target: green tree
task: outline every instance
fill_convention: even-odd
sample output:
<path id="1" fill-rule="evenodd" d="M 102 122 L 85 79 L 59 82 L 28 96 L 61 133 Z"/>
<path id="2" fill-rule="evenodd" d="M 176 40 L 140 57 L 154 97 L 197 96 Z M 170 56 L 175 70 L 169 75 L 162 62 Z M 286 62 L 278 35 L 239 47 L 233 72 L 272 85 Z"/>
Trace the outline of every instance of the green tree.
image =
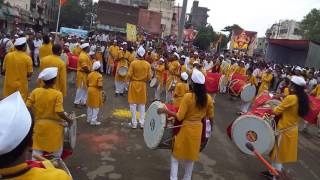
<path id="1" fill-rule="evenodd" d="M 228 38 L 227 36 L 228 43 L 231 39 L 232 33 L 234 31 L 242 30 L 244 29 L 237 24 L 233 24 L 232 26 L 227 26 L 223 29 L 221 30 L 224 32 L 228 32 Z"/>
<path id="2" fill-rule="evenodd" d="M 305 38 L 309 40 L 319 41 L 320 43 L 320 9 L 312 9 L 303 19 L 300 25 L 300 28 L 304 37 Z"/>
<path id="3" fill-rule="evenodd" d="M 218 37 L 216 33 L 213 29 L 211 25 L 207 25 L 209 26 L 201 27 L 200 26 L 199 31 L 197 35 L 196 39 L 195 39 L 193 44 L 198 47 L 200 48 L 198 49 L 204 50 L 208 49 L 210 45 L 210 43 L 215 41 Z"/>
<path id="4" fill-rule="evenodd" d="M 60 26 L 64 26 L 67 27 L 76 28 L 83 25 L 83 22 L 85 18 L 85 11 L 83 7 L 80 4 L 79 0 L 69 0 L 62 6 L 61 13 L 60 22 Z"/>

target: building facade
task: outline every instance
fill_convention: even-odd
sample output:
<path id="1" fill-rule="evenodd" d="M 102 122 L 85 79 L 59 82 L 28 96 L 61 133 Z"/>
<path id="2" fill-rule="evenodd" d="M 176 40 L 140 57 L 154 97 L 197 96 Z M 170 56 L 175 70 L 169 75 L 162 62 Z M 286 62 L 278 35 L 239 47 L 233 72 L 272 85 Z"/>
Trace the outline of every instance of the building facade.
<path id="1" fill-rule="evenodd" d="M 143 7 L 147 8 L 149 3 L 149 0 L 101 0 L 99 1 L 103 1 L 119 4 L 126 5 L 130 6 Z"/>
<path id="2" fill-rule="evenodd" d="M 24 9 L 24 10 L 28 10 L 29 12 L 30 8 L 30 5 L 31 1 L 29 0 L 6 0 L 2 1 L 5 3 L 9 3 L 11 6 Z"/>
<path id="3" fill-rule="evenodd" d="M 162 36 L 169 36 L 171 33 L 172 23 L 174 11 L 174 0 L 151 0 L 148 7 L 148 10 L 158 12 L 162 13 L 161 14 L 161 22 Z"/>
<path id="4" fill-rule="evenodd" d="M 292 20 L 282 20 L 278 23 L 276 23 L 271 26 L 272 27 L 268 29 L 265 36 L 271 39 L 282 39 L 297 40 L 301 40 L 303 36 L 299 35 L 299 22 Z"/>
<path id="5" fill-rule="evenodd" d="M 199 29 L 200 27 L 208 25 L 207 24 L 207 19 L 209 16 L 207 12 L 211 10 L 205 7 L 199 7 L 199 1 L 193 1 L 193 5 L 191 9 L 191 13 L 189 15 L 189 23 L 191 23 L 195 29 Z"/>
<path id="6" fill-rule="evenodd" d="M 175 6 L 174 9 L 172 21 L 171 30 L 171 35 L 176 36 L 178 35 L 179 27 L 179 23 L 181 18 L 181 14 L 182 8 L 181 6 Z"/>

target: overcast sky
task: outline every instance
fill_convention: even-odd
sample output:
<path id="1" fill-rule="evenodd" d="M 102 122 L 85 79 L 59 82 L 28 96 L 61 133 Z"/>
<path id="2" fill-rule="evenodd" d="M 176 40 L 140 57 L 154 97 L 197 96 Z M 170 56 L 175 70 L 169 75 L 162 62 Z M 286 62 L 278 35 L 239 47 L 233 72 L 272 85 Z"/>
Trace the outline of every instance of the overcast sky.
<path id="1" fill-rule="evenodd" d="M 215 31 L 219 31 L 228 25 L 239 24 L 243 28 L 247 30 L 253 31 L 257 31 L 259 37 L 264 36 L 266 29 L 270 27 L 274 23 L 279 22 L 279 20 L 288 19 L 292 19 L 300 21 L 312 8 L 320 8 L 320 0 L 199 0 L 199 5 L 206 7 L 210 9 L 209 14 L 208 22 L 212 25 Z M 189 12 L 193 2 L 193 0 L 188 0 L 188 12 Z M 183 0 L 176 0 L 176 4 L 182 5 Z"/>
<path id="2" fill-rule="evenodd" d="M 210 23 L 216 31 L 220 31 L 222 29 L 227 25 L 238 24 L 243 28 L 247 30 L 253 31 L 257 31 L 259 37 L 264 36 L 266 29 L 270 27 L 274 23 L 279 22 L 280 19 L 292 19 L 300 21 L 312 8 L 320 8 L 320 0 L 199 0 L 199 5 L 210 9 L 209 14 L 208 23 Z M 193 0 L 188 0 L 188 13 L 192 6 Z M 176 2 L 182 5 L 183 0 L 176 0 Z"/>

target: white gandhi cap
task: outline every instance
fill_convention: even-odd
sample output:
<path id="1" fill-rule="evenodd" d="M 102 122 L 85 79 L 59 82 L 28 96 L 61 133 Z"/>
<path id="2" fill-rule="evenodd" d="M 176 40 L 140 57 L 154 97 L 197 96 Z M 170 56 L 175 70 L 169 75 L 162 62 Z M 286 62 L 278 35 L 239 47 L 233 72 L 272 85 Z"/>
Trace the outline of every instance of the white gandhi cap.
<path id="1" fill-rule="evenodd" d="M 101 65 L 100 61 L 95 61 L 93 64 L 93 70 L 98 70 L 101 66 Z"/>
<path id="2" fill-rule="evenodd" d="M 26 38 L 25 37 L 22 37 L 17 39 L 16 38 L 16 42 L 15 40 L 14 46 L 18 46 L 22 45 L 26 43 Z"/>
<path id="3" fill-rule="evenodd" d="M 304 78 L 297 76 L 292 76 L 291 81 L 295 84 L 299 86 L 305 86 L 306 84 L 306 80 L 305 82 Z"/>
<path id="4" fill-rule="evenodd" d="M 80 48 L 82 49 L 86 48 L 90 46 L 89 43 L 84 43 L 82 44 L 81 44 Z"/>
<path id="5" fill-rule="evenodd" d="M 202 72 L 201 73 L 198 69 L 194 68 L 192 73 L 191 80 L 195 83 L 200 84 L 204 84 L 205 82 L 205 77 Z"/>
<path id="6" fill-rule="evenodd" d="M 27 108 L 19 92 L 15 92 L 6 98 L 0 101 L 0 115 L 1 113 L 0 122 L 0 155 L 2 155 L 10 152 L 13 150 L 22 142 L 29 132 L 31 127 L 32 121 L 31 117 Z"/>
<path id="7" fill-rule="evenodd" d="M 38 77 L 38 79 L 44 80 L 45 81 L 50 80 L 56 77 L 58 72 L 58 68 L 54 67 L 49 67 L 51 68 L 46 68 L 42 71 L 41 72 Z"/>

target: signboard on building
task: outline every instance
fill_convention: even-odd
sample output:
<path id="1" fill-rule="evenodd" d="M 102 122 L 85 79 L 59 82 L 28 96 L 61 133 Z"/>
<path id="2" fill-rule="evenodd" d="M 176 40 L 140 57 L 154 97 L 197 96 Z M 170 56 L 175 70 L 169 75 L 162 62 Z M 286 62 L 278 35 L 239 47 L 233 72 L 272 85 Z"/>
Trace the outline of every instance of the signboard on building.
<path id="1" fill-rule="evenodd" d="M 80 29 L 76 29 L 64 27 L 61 27 L 60 29 L 60 33 L 65 34 L 71 35 L 72 36 L 76 36 L 80 37 L 85 38 L 88 36 L 88 31 Z"/>
<path id="2" fill-rule="evenodd" d="M 127 37 L 127 41 L 135 42 L 137 39 L 137 30 L 136 25 L 131 24 L 127 23 L 126 30 Z"/>

